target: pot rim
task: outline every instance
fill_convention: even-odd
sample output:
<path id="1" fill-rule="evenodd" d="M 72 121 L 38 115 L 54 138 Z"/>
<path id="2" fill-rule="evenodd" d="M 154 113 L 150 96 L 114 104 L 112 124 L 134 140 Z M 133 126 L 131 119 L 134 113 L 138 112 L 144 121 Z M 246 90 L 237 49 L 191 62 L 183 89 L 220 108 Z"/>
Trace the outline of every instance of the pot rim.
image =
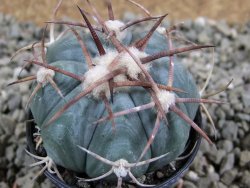
<path id="1" fill-rule="evenodd" d="M 170 176 L 167 179 L 152 188 L 156 188 L 169 187 L 175 183 L 182 177 L 183 177 L 186 172 L 192 163 L 199 149 L 201 142 L 201 137 L 192 127 L 190 130 L 189 139 L 189 143 L 186 148 L 182 155 L 186 153 L 191 153 L 187 158 L 183 159 L 182 166 L 177 170 Z M 33 135 L 35 127 L 34 122 L 30 121 L 26 121 L 26 132 L 27 146 L 27 150 L 31 152 L 33 154 L 37 154 L 36 150 L 35 149 L 35 144 L 33 139 Z M 73 187 L 66 184 L 66 183 L 59 179 L 56 175 L 52 174 L 47 170 L 45 170 L 43 174 L 57 187 L 60 188 L 71 188 Z M 196 114 L 194 121 L 200 128 L 203 128 L 201 112 L 199 108 Z M 32 114 L 29 110 L 28 115 L 28 119 L 32 119 Z"/>

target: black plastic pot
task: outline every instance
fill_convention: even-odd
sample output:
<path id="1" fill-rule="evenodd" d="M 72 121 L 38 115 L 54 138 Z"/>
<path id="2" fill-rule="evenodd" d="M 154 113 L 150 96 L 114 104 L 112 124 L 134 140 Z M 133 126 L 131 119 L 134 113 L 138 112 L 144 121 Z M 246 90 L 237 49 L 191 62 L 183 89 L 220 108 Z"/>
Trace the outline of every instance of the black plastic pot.
<path id="1" fill-rule="evenodd" d="M 201 142 L 201 138 L 199 134 L 193 129 L 192 128 L 190 134 L 186 149 L 185 150 L 182 155 L 183 156 L 184 156 L 190 153 L 190 155 L 181 161 L 180 168 L 179 168 L 169 177 L 161 183 L 155 186 L 155 188 L 165 188 L 170 187 L 175 183 L 183 176 L 190 166 L 194 159 L 199 149 L 200 144 Z M 27 147 L 30 152 L 34 154 L 38 154 L 37 153 L 35 149 L 35 144 L 33 136 L 33 134 L 35 131 L 35 126 L 34 122 L 30 121 L 27 121 L 26 126 Z M 44 174 L 56 187 L 61 188 L 71 188 L 73 187 L 68 185 L 62 181 L 55 175 L 50 173 L 46 170 Z M 203 128 L 202 122 L 201 113 L 202 112 L 198 111 L 194 120 L 195 123 L 201 128 Z M 30 112 L 27 118 L 32 119 L 32 115 Z"/>

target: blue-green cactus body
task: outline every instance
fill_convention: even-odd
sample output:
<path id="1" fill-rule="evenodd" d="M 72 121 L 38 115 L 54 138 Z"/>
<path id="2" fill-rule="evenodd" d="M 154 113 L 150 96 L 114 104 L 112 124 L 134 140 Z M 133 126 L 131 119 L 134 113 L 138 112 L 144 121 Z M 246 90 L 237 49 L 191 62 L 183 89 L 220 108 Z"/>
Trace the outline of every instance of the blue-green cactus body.
<path id="1" fill-rule="evenodd" d="M 68 102 L 83 90 L 81 83 L 69 77 L 56 73 L 55 80 L 65 97 L 64 101 L 49 84 L 36 94 L 31 105 L 31 109 L 36 122 L 41 129 L 43 143 L 48 155 L 53 159 L 55 163 L 69 169 L 79 172 L 85 172 L 91 177 L 96 177 L 103 174 L 112 168 L 97 160 L 79 149 L 77 145 L 82 146 L 99 155 L 112 161 L 116 161 L 120 159 L 125 159 L 129 162 L 135 162 L 139 157 L 146 144 L 154 126 L 156 117 L 156 109 L 150 109 L 127 115 L 115 118 L 116 127 L 114 133 L 110 120 L 97 125 L 92 123 L 108 114 L 103 101 L 95 99 L 90 95 L 81 99 L 81 100 L 72 106 L 57 120 L 48 126 L 45 126 L 46 122 Z M 145 173 L 159 168 L 169 163 L 182 153 L 189 135 L 190 126 L 175 114 L 171 112 L 167 114 L 169 125 L 165 125 L 163 121 L 153 143 L 143 159 L 149 159 L 167 153 L 169 153 L 165 158 L 150 164 L 131 169 L 133 174 L 138 177 Z M 48 63 L 78 75 L 83 75 L 87 70 L 87 66 L 79 44 L 73 34 L 68 34 L 51 45 L 47 51 L 47 59 Z M 116 112 L 151 102 L 151 97 L 148 91 L 140 87 L 132 87 L 126 90 L 118 92 L 114 94 L 114 102 L 111 104 L 113 112 Z M 187 93 L 176 93 L 176 97 L 191 97 L 195 98 L 199 97 L 195 84 L 191 76 L 181 63 L 175 60 L 174 81 L 174 87 L 184 90 Z M 161 58 L 153 62 L 149 72 L 157 83 L 166 85 L 168 76 L 168 58 Z M 155 33 L 149 42 L 145 50 L 147 54 L 152 54 L 167 49 L 165 42 L 165 38 L 162 34 Z M 178 107 L 192 119 L 193 119 L 199 106 L 197 104 L 179 104 Z M 89 51 L 93 57 L 98 56 L 98 52 L 89 34 L 84 34 L 83 39 L 87 45 Z M 144 35 L 133 34 L 128 36 L 122 43 L 129 45 Z M 112 45 L 101 37 L 105 50 L 113 49 Z"/>

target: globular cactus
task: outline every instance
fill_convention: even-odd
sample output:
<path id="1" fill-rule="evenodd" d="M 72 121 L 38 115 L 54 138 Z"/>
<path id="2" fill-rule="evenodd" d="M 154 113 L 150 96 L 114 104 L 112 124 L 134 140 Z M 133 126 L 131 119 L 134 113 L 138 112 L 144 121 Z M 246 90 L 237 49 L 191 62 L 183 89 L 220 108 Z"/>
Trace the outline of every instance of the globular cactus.
<path id="1" fill-rule="evenodd" d="M 58 21 L 54 20 L 50 21 L 52 34 L 50 43 L 44 43 L 44 36 L 40 43 L 32 46 L 41 46 L 42 61 L 34 59 L 28 62 L 41 66 L 37 74 L 17 81 L 11 84 L 36 79 L 30 99 L 30 108 L 36 123 L 40 130 L 42 141 L 47 154 L 46 158 L 31 155 L 38 159 L 42 160 L 34 165 L 45 163 L 47 168 L 61 176 L 56 169 L 56 164 L 79 173 L 86 173 L 91 179 L 79 179 L 79 181 L 97 180 L 102 178 L 111 179 L 118 178 L 118 187 L 121 187 L 122 179 L 128 176 L 139 185 L 137 178 L 148 172 L 154 171 L 173 161 L 183 152 L 189 136 L 190 125 L 197 131 L 211 144 L 210 139 L 193 121 L 199 107 L 199 103 L 221 103 L 215 100 L 201 99 L 194 80 L 190 74 L 174 55 L 178 53 L 214 46 L 207 45 L 203 46 L 195 45 L 179 48 L 173 48 L 171 37 L 172 30 L 163 28 L 161 23 L 165 16 L 154 17 L 144 8 L 140 6 L 148 17 L 127 23 L 114 19 L 110 1 L 106 1 L 109 12 L 109 20 L 105 21 L 101 18 L 91 3 L 87 1 L 93 11 L 93 17 L 99 22 L 99 27 L 92 25 L 86 15 L 90 15 L 78 7 L 84 22 L 79 23 Z M 135 32 L 129 28 L 140 22 L 150 21 L 157 20 L 150 30 Z M 58 38 L 54 40 L 53 33 L 54 24 L 67 24 L 70 28 Z M 128 0 L 138 6 L 135 2 Z M 76 26 L 80 27 L 76 31 Z"/>

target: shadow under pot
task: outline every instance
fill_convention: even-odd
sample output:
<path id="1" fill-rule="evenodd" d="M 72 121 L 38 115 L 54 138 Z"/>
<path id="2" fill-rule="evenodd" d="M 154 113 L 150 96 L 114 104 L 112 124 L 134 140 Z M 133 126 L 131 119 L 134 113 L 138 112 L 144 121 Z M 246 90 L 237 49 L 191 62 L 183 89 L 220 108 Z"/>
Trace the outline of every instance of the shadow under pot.
<path id="1" fill-rule="evenodd" d="M 189 137 L 184 151 L 178 158 L 174 163 L 175 165 L 173 166 L 169 164 L 160 169 L 155 172 L 146 174 L 146 179 L 145 184 L 155 184 L 154 188 L 163 188 L 170 187 L 174 184 L 183 176 L 190 166 L 194 159 L 199 149 L 201 141 L 201 136 L 191 127 Z M 57 165 L 57 167 L 64 180 L 59 179 L 57 175 L 50 173 L 47 169 L 43 172 L 46 177 L 58 188 L 69 188 L 92 187 L 116 187 L 116 182 L 110 183 L 104 181 L 106 180 L 101 180 L 93 182 L 78 183 L 78 179 L 75 177 L 84 177 L 84 175 L 75 173 L 64 168 Z M 33 120 L 32 122 L 33 117 L 30 111 L 27 118 L 31 121 L 27 121 L 26 126 L 27 147 L 28 151 L 35 155 L 42 156 L 46 157 L 46 153 L 45 149 L 40 145 L 36 150 L 36 143 L 35 141 L 36 137 L 34 133 L 36 132 L 36 126 Z M 194 122 L 201 128 L 203 128 L 201 116 L 201 112 L 198 111 L 195 117 Z M 128 181 L 123 181 L 131 187 L 138 187 L 137 185 Z M 165 175 L 162 177 L 158 177 L 157 172 Z M 43 167 L 41 164 L 41 168 Z M 151 180 L 148 182 L 146 181 Z"/>

